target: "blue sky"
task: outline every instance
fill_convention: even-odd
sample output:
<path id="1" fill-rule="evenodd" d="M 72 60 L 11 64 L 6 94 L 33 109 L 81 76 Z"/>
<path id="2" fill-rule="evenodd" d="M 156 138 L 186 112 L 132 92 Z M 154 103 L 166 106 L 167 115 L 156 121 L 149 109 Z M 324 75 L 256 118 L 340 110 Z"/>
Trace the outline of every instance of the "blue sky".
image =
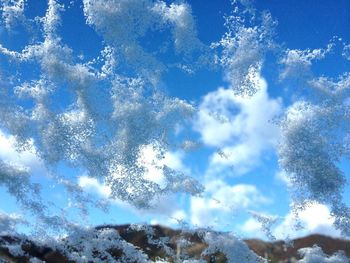
<path id="1" fill-rule="evenodd" d="M 135 30 L 140 36 L 136 38 L 145 51 L 145 61 L 123 61 L 124 49 L 115 71 L 126 76 L 139 74 L 167 96 L 188 101 L 196 108 L 192 119 L 173 127 L 171 136 L 175 142 L 167 151 L 161 163 L 193 177 L 203 184 L 206 189 L 201 197 L 184 194 L 172 194 L 158 198 L 153 209 L 142 211 L 120 200 L 113 201 L 108 214 L 92 207 L 86 221 L 93 225 L 108 223 L 114 224 L 143 222 L 163 224 L 178 227 L 177 221 L 182 220 L 193 226 L 204 226 L 226 231 L 233 231 L 243 236 L 266 238 L 252 211 L 278 218 L 273 229 L 274 236 L 280 238 L 316 232 L 332 235 L 339 235 L 332 225 L 329 208 L 321 203 L 313 204 L 299 215 L 305 229 L 298 232 L 292 230 L 291 198 L 288 192 L 288 180 L 278 163 L 277 149 L 281 138 L 281 131 L 276 121 L 295 101 L 308 95 L 305 79 L 323 76 L 334 78 L 349 71 L 350 61 L 350 2 L 345 0 L 333 1 L 277 1 L 240 1 L 247 4 L 246 11 L 241 16 L 250 16 L 253 9 L 256 19 L 243 25 L 265 33 L 266 27 L 260 17 L 268 11 L 275 22 L 273 34 L 258 42 L 261 52 L 251 55 L 260 65 L 253 69 L 252 80 L 256 93 L 249 98 L 234 95 L 236 73 L 239 61 L 222 67 L 216 67 L 209 63 L 199 62 L 198 54 L 205 53 L 211 44 L 220 40 L 227 30 L 224 25 L 224 15 L 229 15 L 233 8 L 229 0 L 208 1 L 194 0 L 174 3 L 188 11 L 184 20 L 187 28 L 179 33 L 182 41 L 190 41 L 194 47 L 180 46 L 177 52 L 170 50 L 172 35 L 182 28 L 171 9 L 165 15 L 172 25 L 142 34 L 140 27 L 124 26 Z M 7 85 L 11 88 L 41 77 L 46 80 L 52 80 L 44 74 L 53 74 L 54 84 L 60 83 L 61 74 L 65 74 L 50 68 L 46 73 L 41 68 L 40 63 L 15 63 L 8 56 L 9 50 L 20 52 L 27 46 L 44 41 L 46 37 L 60 38 L 60 42 L 69 47 L 74 63 L 99 68 L 108 60 L 101 52 L 105 46 L 118 45 L 118 41 L 125 41 L 125 46 L 133 44 L 134 38 L 121 30 L 114 35 L 107 18 L 92 13 L 84 16 L 82 5 L 90 1 L 53 1 L 53 5 L 64 4 L 64 11 L 60 11 L 61 23 L 48 28 L 49 22 L 37 31 L 37 23 L 30 19 L 46 16 L 47 1 L 29 1 L 24 1 L 24 8 L 9 15 L 15 20 L 6 20 L 3 8 L 0 26 L 0 73 L 4 81 L 9 81 L 8 75 L 14 77 L 13 82 Z M 52 213 L 70 214 L 73 219 L 78 218 L 73 199 L 69 200 L 63 185 L 52 186 L 52 178 L 42 175 L 48 173 L 41 159 L 28 151 L 16 153 L 14 136 L 3 124 L 0 134 L 0 158 L 8 162 L 29 167 L 32 175 L 31 180 L 40 183 L 43 187 L 42 197 L 57 206 L 50 208 Z M 100 177 L 88 177 L 88 167 L 71 168 L 61 159 L 55 168 L 58 173 L 78 184 L 94 199 L 108 196 L 111 191 L 102 181 Z M 52 107 L 58 112 L 68 109 L 76 97 L 70 90 L 78 77 L 69 75 L 70 80 L 61 83 L 60 90 L 52 95 Z M 0 210 L 10 213 L 21 213 L 14 199 L 3 186 L 0 190 L 2 199 Z M 158 176 L 151 159 L 156 157 L 153 149 L 145 147 L 145 158 L 151 179 L 161 184 L 163 176 Z M 97 104 L 103 101 L 104 92 L 102 87 L 96 96 L 85 97 L 96 109 L 103 108 L 107 112 L 112 111 L 112 106 Z M 188 151 L 175 145 L 189 138 L 198 143 L 198 147 Z M 29 110 L 40 100 L 17 99 L 16 103 Z M 348 160 L 337 163 L 348 179 L 350 173 Z M 107 76 L 98 84 L 108 89 L 111 77 L 101 70 Z M 299 55 L 298 69 L 294 68 L 293 59 L 295 54 Z M 348 185 L 342 200 L 350 200 L 350 193 Z M 244 50 L 238 55 L 249 57 L 251 50 Z M 167 65 L 158 78 L 156 73 L 163 65 Z M 149 53 L 162 63 L 148 59 Z M 165 1 L 165 6 L 170 8 L 172 1 Z M 148 23 L 146 18 L 140 17 L 142 23 Z M 190 73 L 186 73 L 183 64 L 189 68 Z M 147 67 L 146 73 L 142 72 L 142 65 Z M 107 124 L 101 121 L 100 130 Z M 209 54 L 208 59 L 214 61 L 213 55 Z M 92 23 L 85 21 L 90 15 Z M 70 60 L 60 56 L 60 49 L 58 59 Z M 186 52 L 190 52 L 190 58 L 186 58 Z M 217 52 L 221 52 L 224 47 L 220 46 Z M 131 106 L 125 100 L 125 107 Z M 271 36 L 271 43 L 266 43 Z M 2 8 L 6 5 L 3 0 Z"/>

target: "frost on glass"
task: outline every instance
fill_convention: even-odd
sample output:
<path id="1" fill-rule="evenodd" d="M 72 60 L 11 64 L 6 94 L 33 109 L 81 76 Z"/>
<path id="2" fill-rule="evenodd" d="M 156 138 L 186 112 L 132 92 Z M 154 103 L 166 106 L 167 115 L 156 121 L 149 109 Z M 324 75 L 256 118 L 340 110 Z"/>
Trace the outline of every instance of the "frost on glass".
<path id="1" fill-rule="evenodd" d="M 227 31 L 220 41 L 212 44 L 213 47 L 221 49 L 221 54 L 217 59 L 218 63 L 224 68 L 226 79 L 229 81 L 234 92 L 239 95 L 250 96 L 256 93 L 259 85 L 256 81 L 256 77 L 260 75 L 261 68 L 263 65 L 266 54 L 274 49 L 276 45 L 274 39 L 274 29 L 277 23 L 273 19 L 270 13 L 266 12 L 261 13 L 254 9 L 251 1 L 233 1 L 234 7 L 232 14 L 225 17 L 225 24 Z"/>
<path id="2" fill-rule="evenodd" d="M 59 169 L 75 169 L 109 187 L 108 198 L 123 201 L 139 209 L 150 208 L 156 199 L 169 194 L 184 193 L 198 197 L 205 189 L 194 177 L 166 166 L 163 161 L 167 152 L 179 148 L 189 151 L 201 147 L 200 143 L 187 138 L 180 142 L 174 139 L 177 127 L 190 123 L 197 110 L 195 103 L 167 95 L 162 86 L 162 75 L 172 68 L 180 69 L 185 74 L 195 74 L 198 69 L 209 68 L 221 70 L 235 96 L 248 98 L 267 88 L 259 82 L 266 55 L 272 53 L 277 54 L 281 81 L 300 76 L 310 96 L 298 97 L 279 120 L 282 136 L 278 149 L 280 164 L 288 176 L 295 206 L 302 210 L 310 202 L 326 203 L 330 206 L 335 219 L 335 225 L 345 235 L 350 236 L 350 210 L 341 199 L 346 182 L 344 174 L 336 164 L 349 153 L 349 127 L 348 123 L 350 78 L 348 72 L 335 79 L 324 76 L 312 76 L 311 65 L 325 57 L 333 49 L 333 41 L 326 48 L 301 50 L 285 49 L 276 42 L 274 36 L 277 23 L 269 12 L 258 12 L 250 1 L 233 1 L 231 14 L 225 17 L 226 32 L 221 39 L 207 46 L 198 37 L 195 20 L 190 5 L 183 1 L 177 2 L 142 0 L 84 0 L 80 3 L 86 24 L 101 38 L 101 50 L 96 58 L 86 59 L 69 46 L 60 35 L 60 28 L 64 21 L 62 15 L 68 7 L 57 0 L 49 0 L 44 17 L 26 18 L 26 0 L 0 0 L 1 24 L 9 35 L 19 29 L 30 36 L 24 48 L 13 48 L 0 43 L 0 58 L 3 64 L 0 73 L 0 128 L 6 137 L 13 138 L 13 145 L 18 153 L 30 154 L 36 158 L 52 188 L 59 187 L 69 195 L 69 208 L 60 208 L 42 199 L 43 185 L 35 181 L 30 167 L 24 167 L 6 160 L 0 160 L 0 185 L 18 202 L 25 214 L 36 218 L 29 222 L 17 215 L 0 212 L 0 234 L 14 233 L 18 242 L 0 241 L 6 245 L 12 255 L 24 255 L 21 245 L 26 237 L 15 232 L 17 225 L 30 227 L 38 241 L 47 244 L 65 253 L 69 259 L 79 262 L 108 262 L 114 260 L 109 252 L 110 248 L 123 250 L 120 262 L 149 262 L 146 254 L 121 238 L 118 233 L 107 228 L 101 229 L 83 228 L 65 216 L 70 208 L 76 208 L 86 217 L 90 206 L 106 209 L 107 201 L 87 194 L 79 185 L 76 177 Z M 249 250 L 245 244 L 232 234 L 220 233 L 208 229 L 198 231 L 208 246 L 203 255 L 219 252 L 224 253 L 229 262 L 259 262 L 263 260 Z M 303 262 L 345 262 L 345 256 L 339 253 L 327 258 L 316 246 L 302 250 Z M 274 240 L 270 228 L 277 219 L 252 212 L 254 218 L 258 220 L 267 236 Z M 153 166 L 161 175 L 161 183 L 147 178 L 150 167 L 144 160 L 146 151 L 154 152 Z M 167 249 L 170 255 L 176 253 L 167 248 L 167 240 L 154 240 L 150 229 L 145 226 L 132 226 L 137 229 L 141 228 L 148 233 L 148 240 Z M 144 38 L 158 33 L 166 34 L 164 42 L 154 46 L 145 44 Z M 224 123 L 231 121 L 220 114 L 209 112 L 210 117 Z M 349 60 L 349 45 L 343 45 L 342 56 Z M 218 155 L 227 159 L 227 153 L 218 148 Z M 62 235 L 61 239 L 52 238 L 51 233 Z M 202 262 L 185 258 L 183 262 Z M 163 59 L 167 54 L 171 61 Z"/>
<path id="3" fill-rule="evenodd" d="M 101 21 L 93 16 L 89 16 L 89 12 L 99 12 L 94 9 L 102 6 L 97 2 L 83 2 L 88 24 L 96 24 L 97 29 L 102 28 L 114 36 L 116 39 L 101 52 L 104 62 L 100 68 L 95 68 L 90 64 L 76 62 L 71 49 L 61 42 L 56 30 L 60 23 L 60 13 L 64 8 L 55 1 L 50 1 L 46 16 L 40 19 L 43 30 L 43 39 L 38 44 L 26 46 L 22 51 L 12 51 L 2 46 L 3 55 L 8 59 L 16 61 L 23 70 L 30 64 L 36 63 L 40 73 L 36 79 L 13 83 L 3 89 L 1 117 L 3 128 L 16 136 L 19 149 L 25 149 L 30 140 L 34 140 L 36 155 L 44 161 L 50 170 L 62 162 L 74 167 L 84 167 L 88 176 L 99 178 L 106 182 L 112 189 L 111 195 L 140 207 L 147 206 L 147 200 L 152 200 L 152 196 L 174 190 L 196 194 L 200 192 L 201 187 L 191 186 L 195 181 L 180 174 L 181 180 L 176 179 L 177 173 L 166 166 L 160 167 L 169 183 L 165 188 L 161 189 L 158 185 L 143 178 L 146 168 L 138 164 L 141 148 L 148 145 L 157 148 L 161 159 L 164 151 L 169 147 L 171 131 L 179 122 L 191 117 L 194 109 L 190 103 L 177 98 L 169 98 L 159 90 L 151 80 L 137 74 L 133 77 L 120 75 L 113 67 L 113 52 L 122 51 L 117 38 L 135 40 L 138 34 L 130 32 L 141 30 L 138 23 L 128 30 L 130 37 L 119 28 L 114 28 L 107 17 L 101 13 L 97 18 L 106 18 Z M 137 55 L 132 52 L 135 60 L 144 60 L 144 65 L 134 65 L 136 70 L 151 70 L 150 66 L 156 59 L 141 53 Z M 71 102 L 58 105 L 53 104 L 55 96 L 59 93 L 70 98 Z M 121 9 L 117 12 L 128 12 L 138 6 L 138 1 L 131 3 L 125 0 L 126 10 Z M 16 104 L 21 100 L 33 102 L 33 106 L 28 110 Z M 129 49 L 131 43 L 126 43 Z M 113 44 L 115 40 L 118 44 Z"/>
<path id="4" fill-rule="evenodd" d="M 301 263 L 342 263 L 348 262 L 348 258 L 341 252 L 338 252 L 330 256 L 326 255 L 322 250 L 322 249 L 317 246 L 314 246 L 310 248 L 305 248 L 301 249 L 298 251 L 302 258 L 302 259 L 298 261 Z"/>
<path id="5" fill-rule="evenodd" d="M 349 126 L 346 120 L 348 117 L 349 105 L 347 100 L 350 84 L 348 75 L 339 76 L 339 80 L 333 80 L 325 77 L 315 78 L 308 81 L 312 94 L 318 95 L 316 100 L 312 99 L 309 101 L 301 100 L 296 102 L 287 109 L 285 117 L 282 121 L 282 140 L 279 149 L 280 159 L 280 163 L 287 173 L 291 183 L 291 188 L 296 206 L 300 205 L 302 207 L 309 202 L 315 202 L 324 203 L 330 205 L 332 212 L 336 219 L 335 226 L 342 231 L 344 235 L 349 235 L 349 222 L 350 218 L 349 209 L 342 200 L 342 193 L 346 183 L 346 179 L 343 172 L 338 165 L 341 159 L 348 154 L 349 148 Z"/>

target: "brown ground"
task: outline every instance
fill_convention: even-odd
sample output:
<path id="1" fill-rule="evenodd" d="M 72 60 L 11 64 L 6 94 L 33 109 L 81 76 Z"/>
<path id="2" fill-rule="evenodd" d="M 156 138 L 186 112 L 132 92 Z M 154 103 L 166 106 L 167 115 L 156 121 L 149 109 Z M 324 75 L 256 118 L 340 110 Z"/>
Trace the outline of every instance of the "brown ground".
<path id="1" fill-rule="evenodd" d="M 349 258 L 350 256 L 350 240 L 336 239 L 321 235 L 311 235 L 306 237 L 300 238 L 293 240 L 293 247 L 287 247 L 283 241 L 267 242 L 256 239 L 244 240 L 247 244 L 254 252 L 263 257 L 269 258 L 270 262 L 279 262 L 293 257 L 298 258 L 297 250 L 304 247 L 309 247 L 316 245 L 322 248 L 325 253 L 331 255 L 339 250 L 343 250 Z M 15 257 L 10 254 L 7 248 L 3 247 L 5 242 L 14 244 L 18 243 L 19 239 L 9 236 L 2 236 L 0 239 L 0 263 L 2 259 L 4 262 L 29 263 L 29 259 L 33 256 L 49 263 L 68 263 L 67 258 L 59 252 L 48 247 L 38 246 L 32 241 L 27 241 L 22 245 L 22 249 L 27 253 L 27 257 Z M 106 228 L 113 228 L 117 230 L 122 238 L 143 250 L 148 255 L 150 259 L 162 258 L 174 263 L 174 258 L 167 256 L 165 252 L 164 248 L 160 247 L 155 244 L 150 243 L 144 231 L 129 230 L 129 225 L 121 225 L 119 226 L 103 226 L 97 227 L 97 229 Z M 154 240 L 161 238 L 168 237 L 170 241 L 166 244 L 176 252 L 180 252 L 175 242 L 181 237 L 193 243 L 181 252 L 186 252 L 189 257 L 199 259 L 201 253 L 207 246 L 197 234 L 181 234 L 181 231 L 159 226 L 153 226 L 154 232 Z M 203 258 L 208 262 L 226 262 L 225 257 L 218 252 L 214 255 Z M 124 252 L 116 249 L 109 252 L 117 259 Z"/>

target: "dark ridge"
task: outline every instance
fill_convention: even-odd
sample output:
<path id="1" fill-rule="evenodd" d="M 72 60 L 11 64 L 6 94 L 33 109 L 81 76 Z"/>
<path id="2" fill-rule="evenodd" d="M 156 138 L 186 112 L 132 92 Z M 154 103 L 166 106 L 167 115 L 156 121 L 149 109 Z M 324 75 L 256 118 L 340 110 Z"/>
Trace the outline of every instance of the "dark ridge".
<path id="1" fill-rule="evenodd" d="M 282 262 L 286 260 L 294 258 L 296 259 L 300 259 L 298 252 L 299 249 L 316 245 L 322 248 L 323 252 L 328 255 L 331 255 L 340 250 L 344 251 L 344 252 L 350 259 L 350 240 L 340 239 L 318 234 L 313 234 L 308 236 L 303 237 L 292 240 L 293 246 L 287 246 L 285 242 L 283 241 L 268 242 L 257 239 L 249 239 L 245 240 L 248 246 L 257 254 L 264 257 L 272 260 L 272 262 Z"/>

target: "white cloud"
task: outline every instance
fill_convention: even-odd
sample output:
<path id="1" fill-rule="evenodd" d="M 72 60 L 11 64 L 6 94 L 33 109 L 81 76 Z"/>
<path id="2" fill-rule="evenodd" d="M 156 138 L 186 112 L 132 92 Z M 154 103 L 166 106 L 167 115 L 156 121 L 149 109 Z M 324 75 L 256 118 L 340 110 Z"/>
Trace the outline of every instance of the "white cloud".
<path id="1" fill-rule="evenodd" d="M 103 197 L 106 198 L 110 197 L 111 191 L 110 187 L 109 187 L 104 184 L 100 182 L 95 178 L 90 177 L 83 175 L 78 178 L 78 185 L 87 191 L 92 191 L 97 193 Z"/>
<path id="2" fill-rule="evenodd" d="M 277 226 L 274 231 L 277 238 L 284 238 L 287 236 L 293 237 L 297 237 L 304 236 L 309 234 L 316 233 L 333 236 L 340 237 L 340 232 L 334 228 L 333 224 L 334 220 L 334 216 L 333 218 L 328 207 L 322 204 L 314 203 L 304 209 L 306 210 L 299 212 L 299 218 L 301 225 L 305 228 L 298 231 L 295 230 L 293 226 L 295 225 L 295 217 L 293 213 L 290 213 L 285 216 L 283 222 Z"/>
<path id="3" fill-rule="evenodd" d="M 259 163 L 263 152 L 274 147 L 279 138 L 279 127 L 271 121 L 282 112 L 282 103 L 280 99 L 269 98 L 266 81 L 260 75 L 256 81 L 258 86 L 258 92 L 254 95 L 250 97 L 244 97 L 235 95 L 231 89 L 226 89 L 220 88 L 216 91 L 210 93 L 205 96 L 199 108 L 199 112 L 196 120 L 194 124 L 194 129 L 200 133 L 203 143 L 207 145 L 219 148 L 221 150 L 212 156 L 210 169 L 217 171 L 221 167 L 234 166 L 236 173 L 243 173 L 248 171 Z"/>
<path id="4" fill-rule="evenodd" d="M 181 171 L 186 173 L 190 173 L 190 172 L 189 168 L 184 165 L 183 160 L 185 157 L 183 152 L 179 151 L 174 151 L 176 152 L 166 152 L 164 158 L 164 164 L 171 168 L 175 170 Z"/>
<path id="5" fill-rule="evenodd" d="M 150 219 L 150 223 L 154 225 L 159 224 L 167 226 L 174 227 L 178 226 L 182 221 L 186 221 L 188 218 L 184 210 L 180 208 L 181 204 L 177 196 L 168 194 L 168 195 L 157 196 L 155 199 L 150 202 L 151 207 L 147 209 L 137 209 L 126 202 L 123 201 L 116 198 L 111 200 L 112 204 L 118 207 L 125 208 L 132 212 L 136 216 L 143 221 Z M 78 180 L 79 186 L 89 192 L 96 193 L 100 196 L 104 198 L 109 198 L 111 193 L 110 187 L 100 182 L 96 178 L 92 178 L 87 176 L 80 176 Z"/>
<path id="6" fill-rule="evenodd" d="M 0 52 L 9 60 L 13 60 L 24 66 L 29 62 L 39 67 L 35 82 L 29 78 L 7 83 L 8 90 L 18 86 L 13 101 L 5 89 L 0 91 L 0 119 L 6 120 L 3 124 L 8 131 L 25 141 L 33 136 L 38 154 L 45 159 L 45 164 L 53 168 L 58 164 L 79 166 L 89 174 L 109 181 L 114 196 L 140 207 L 147 206 L 148 197 L 163 193 L 163 189 L 153 182 L 161 184 L 164 178 L 149 167 L 150 182 L 143 180 L 143 170 L 136 166 L 139 150 L 142 145 L 154 143 L 165 151 L 169 149 L 173 142 L 172 132 L 178 124 L 191 116 L 194 110 L 191 104 L 177 98 L 168 98 L 158 87 L 157 79 L 165 66 L 160 60 L 164 60 L 163 52 L 158 59 L 159 51 L 158 45 L 146 44 L 142 39 L 147 35 L 167 32 L 173 35 L 173 46 L 164 34 L 164 42 L 175 47 L 165 52 L 184 52 L 197 50 L 197 39 L 190 7 L 183 3 L 168 5 L 164 2 L 143 0 L 100 0 L 96 1 L 84 0 L 83 5 L 86 22 L 94 27 L 99 35 L 103 36 L 103 48 L 100 56 L 88 61 L 77 62 L 74 51 L 64 43 L 57 30 L 62 20 L 60 15 L 65 9 L 55 0 L 49 0 L 45 16 L 37 20 L 34 31 L 42 32 L 41 41 L 28 45 L 18 51 L 0 45 Z M 167 192 L 177 191 L 192 194 L 200 193 L 201 187 L 197 181 L 168 169 L 166 173 Z M 114 178 L 111 172 L 120 167 L 125 170 L 124 177 Z M 30 106 L 24 110 L 17 105 L 25 94 Z M 56 95 L 67 98 L 66 103 L 57 107 L 51 105 L 56 103 Z M 117 75 L 113 59 L 118 56 L 118 68 L 122 70 Z M 191 65 L 186 56 L 174 56 L 181 61 Z M 167 61 L 171 67 L 180 61 Z M 123 68 L 130 72 L 123 77 Z M 10 72 L 4 79 L 13 79 Z M 156 10 L 158 5 L 162 5 L 163 10 Z M 68 89 L 58 89 L 64 84 Z M 108 82 L 108 89 L 101 89 Z M 193 44 L 191 48 L 186 44 Z"/>
<path id="7" fill-rule="evenodd" d="M 257 220 L 252 217 L 243 223 L 243 224 L 240 228 L 243 233 L 247 235 L 247 237 L 251 237 L 256 238 L 265 239 L 266 237 L 262 230 L 261 225 Z"/>
<path id="8" fill-rule="evenodd" d="M 159 184 L 162 188 L 166 186 L 166 179 L 163 173 L 162 167 L 166 166 L 177 171 L 180 171 L 189 174 L 190 172 L 188 168 L 184 165 L 182 161 L 184 157 L 184 153 L 180 151 L 172 152 L 165 152 L 163 156 L 158 149 L 151 145 L 147 145 L 141 149 L 140 153 L 140 157 L 138 161 L 138 164 L 146 169 L 144 176 L 146 179 Z"/>
<path id="9" fill-rule="evenodd" d="M 178 171 L 187 172 L 190 170 L 182 163 L 183 153 L 181 152 L 166 152 L 162 158 L 160 158 L 159 153 L 153 146 L 145 146 L 140 152 L 139 165 L 145 168 L 144 178 L 158 184 L 162 187 L 166 187 L 166 181 L 161 167 L 165 166 Z M 168 217 L 175 217 L 174 212 L 179 208 L 178 201 L 173 194 L 165 194 L 160 196 L 156 196 L 154 200 L 150 200 L 151 207 L 145 210 L 136 211 L 134 208 L 134 213 L 144 214 L 142 213 L 151 214 L 164 215 Z M 111 187 L 95 178 L 90 177 L 83 175 L 78 178 L 78 185 L 87 191 L 96 193 L 104 198 L 109 198 L 112 192 Z M 126 203 L 114 197 L 113 203 L 124 207 L 126 206 L 132 208 Z M 121 175 L 115 174 L 116 178 Z M 169 204 L 175 204 L 170 206 Z"/>
<path id="10" fill-rule="evenodd" d="M 160 196 L 152 202 L 153 207 L 146 210 L 136 210 L 120 200 L 112 201 L 119 206 L 127 206 L 134 210 L 132 211 L 142 218 L 149 216 L 153 217 L 151 224 L 161 224 L 171 226 L 175 226 L 179 224 L 183 221 L 188 221 L 194 225 L 201 226 L 218 226 L 223 223 L 227 224 L 238 211 L 254 207 L 271 202 L 272 201 L 262 195 L 254 185 L 241 184 L 232 186 L 225 184 L 223 181 L 217 180 L 206 183 L 206 191 L 203 197 L 190 197 L 190 207 L 189 216 L 182 208 L 182 202 L 180 198 L 174 195 L 168 195 Z M 86 190 L 95 192 L 107 199 L 111 192 L 110 188 L 104 184 L 100 183 L 97 179 L 84 176 L 79 177 L 79 185 Z"/>
<path id="11" fill-rule="evenodd" d="M 35 153 L 35 149 L 33 145 L 34 144 L 30 144 L 28 149 L 20 152 L 16 150 L 16 141 L 15 137 L 11 135 L 7 135 L 2 131 L 0 129 L 0 159 L 8 163 L 27 169 L 32 172 L 44 171 L 44 164 L 40 159 Z"/>
<path id="12" fill-rule="evenodd" d="M 290 186 L 291 184 L 291 182 L 287 175 L 287 173 L 283 170 L 279 170 L 281 171 L 277 171 L 275 175 L 275 179 L 280 182 L 284 183 L 285 185 Z"/>
<path id="13" fill-rule="evenodd" d="M 151 224 L 154 225 L 158 224 L 167 226 L 176 227 L 181 226 L 183 222 L 186 222 L 188 218 L 186 213 L 183 209 L 179 209 L 174 211 L 168 216 L 163 217 L 165 216 L 155 218 L 150 221 Z"/>
<path id="14" fill-rule="evenodd" d="M 304 210 L 299 213 L 299 222 L 297 227 L 295 222 L 297 222 L 295 214 L 292 212 L 288 213 L 278 224 L 278 222 L 271 228 L 271 232 L 277 239 L 296 238 L 307 235 L 312 234 L 322 234 L 330 236 L 339 237 L 341 236 L 340 231 L 336 230 L 333 225 L 334 219 L 331 215 L 330 211 L 328 207 L 322 204 L 316 203 L 308 205 Z M 266 235 L 263 233 L 261 223 L 252 217 L 245 221 L 239 229 L 248 237 L 261 238 L 266 239 Z M 298 227 L 301 226 L 302 228 Z"/>
<path id="15" fill-rule="evenodd" d="M 206 184 L 206 191 L 203 195 L 203 197 L 191 197 L 191 216 L 190 220 L 193 225 L 204 226 L 217 226 L 221 224 L 230 222 L 232 218 L 239 210 L 243 210 L 271 202 L 270 200 L 261 194 L 255 185 L 241 184 L 231 186 L 220 180 L 215 181 L 211 181 Z"/>

